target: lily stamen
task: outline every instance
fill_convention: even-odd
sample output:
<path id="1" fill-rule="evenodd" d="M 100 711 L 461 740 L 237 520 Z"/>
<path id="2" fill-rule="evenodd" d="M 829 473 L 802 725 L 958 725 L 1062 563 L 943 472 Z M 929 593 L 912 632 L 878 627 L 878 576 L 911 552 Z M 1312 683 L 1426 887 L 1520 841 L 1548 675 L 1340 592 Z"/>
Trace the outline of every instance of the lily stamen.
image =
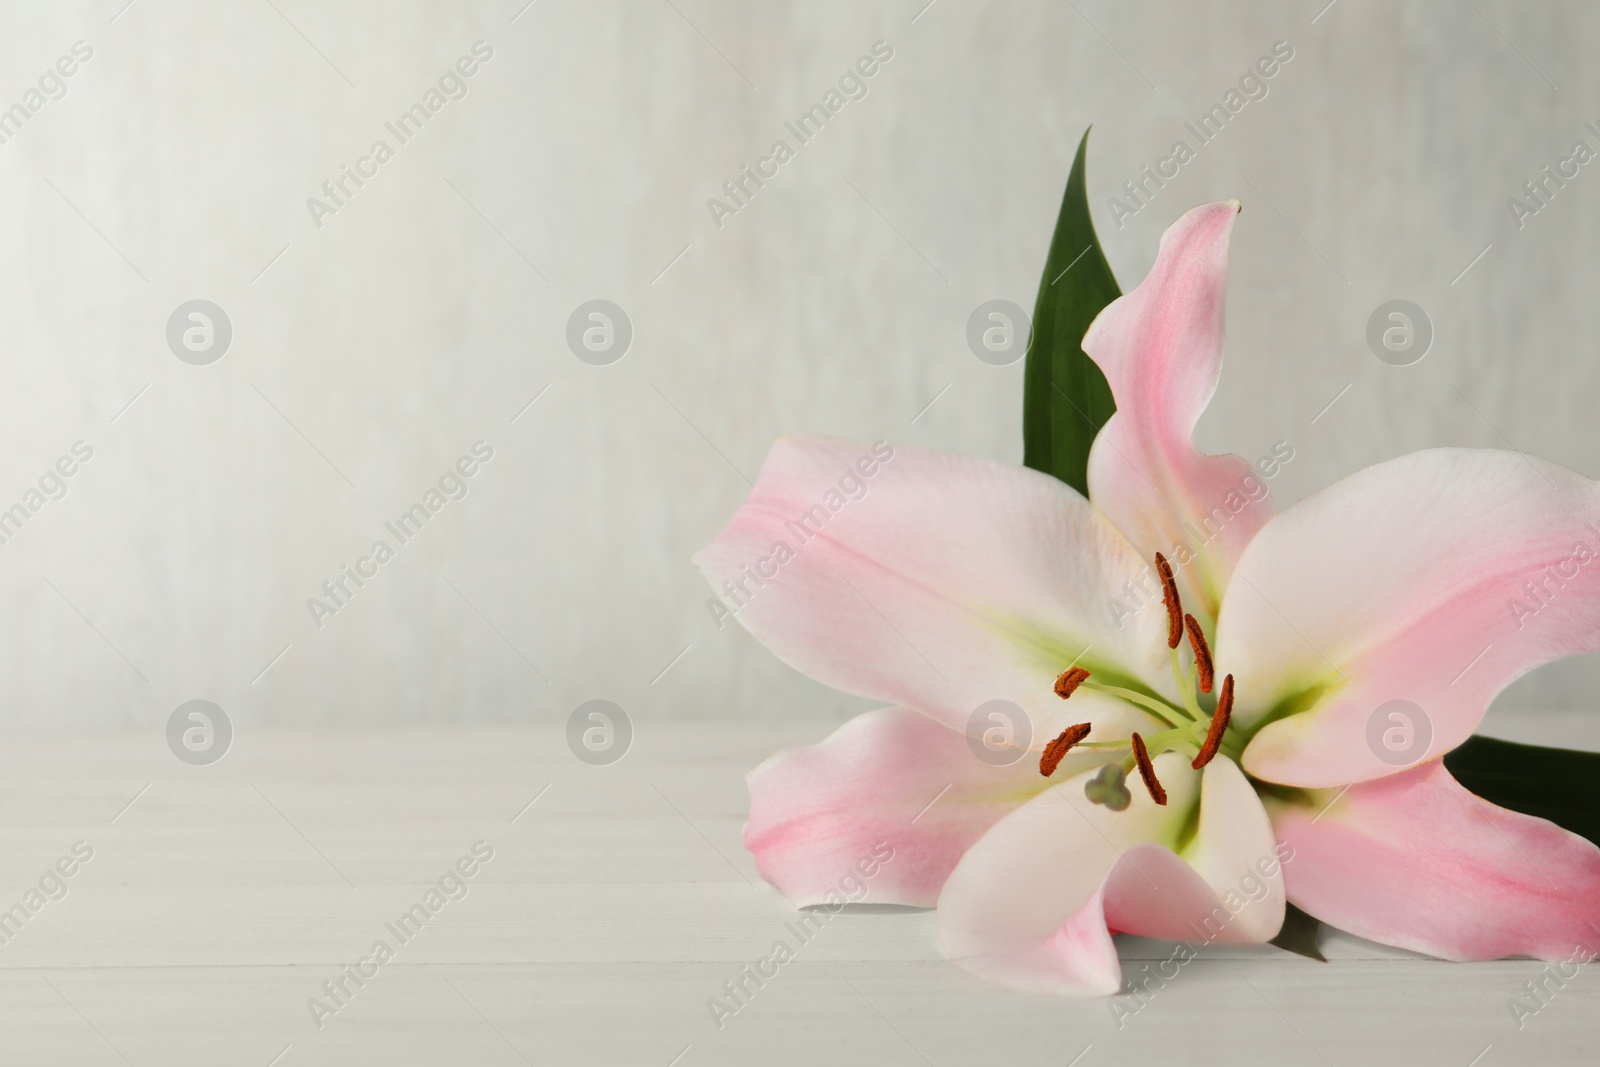
<path id="1" fill-rule="evenodd" d="M 1193 652 L 1200 693 L 1211 693 L 1214 681 L 1214 668 L 1210 650 L 1201 626 L 1192 614 L 1185 614 L 1184 619 L 1185 626 Z"/>
<path id="2" fill-rule="evenodd" d="M 1162 586 L 1164 603 L 1167 611 L 1169 627 L 1167 642 L 1169 649 L 1176 649 L 1181 641 L 1184 627 L 1182 607 L 1173 571 L 1163 554 L 1157 552 L 1154 557 Z"/>
<path id="3" fill-rule="evenodd" d="M 1216 707 L 1208 733 L 1199 753 L 1191 764 L 1192 768 L 1198 770 L 1202 768 L 1212 760 L 1218 752 L 1223 737 L 1229 725 L 1234 691 L 1234 678 L 1229 674 L 1224 678 Z"/>
<path id="4" fill-rule="evenodd" d="M 1064 701 L 1085 685 L 1097 692 L 1139 706 L 1169 728 L 1152 736 L 1159 754 L 1179 745 L 1197 751 L 1191 767 L 1198 771 L 1215 758 L 1230 724 L 1233 699 L 1233 675 L 1226 675 L 1203 744 L 1196 744 L 1196 733 L 1205 717 L 1196 700 L 1196 691 L 1209 694 L 1215 682 L 1215 665 L 1203 628 L 1195 616 L 1183 612 L 1173 570 L 1163 553 L 1154 554 L 1169 622 L 1168 644 L 1176 684 L 1184 707 L 1175 707 L 1162 698 L 1102 682 L 1090 681 L 1091 671 L 1081 667 L 1070 667 L 1055 678 L 1054 691 Z M 1041 776 L 1051 777 L 1073 746 L 1100 749 L 1130 748 L 1129 756 L 1122 761 L 1123 775 L 1135 765 L 1151 798 L 1157 805 L 1166 806 L 1169 795 L 1156 777 L 1149 747 L 1139 732 L 1133 732 L 1128 741 L 1086 741 L 1092 724 L 1083 723 L 1069 726 L 1043 749 L 1039 764 Z M 1178 646 L 1186 632 L 1193 653 L 1194 667 L 1192 676 L 1181 668 Z M 1180 726 L 1173 718 L 1191 720 Z"/>
<path id="5" fill-rule="evenodd" d="M 1068 751 L 1075 745 L 1082 741 L 1091 731 L 1091 723 L 1082 723 L 1067 727 L 1060 735 L 1046 746 L 1040 760 L 1040 774 L 1048 778 L 1053 774 Z"/>
<path id="6" fill-rule="evenodd" d="M 1156 777 L 1151 760 L 1144 742 L 1139 733 L 1135 732 L 1130 735 L 1134 758 L 1141 777 L 1153 801 L 1158 805 L 1165 806 L 1167 802 L 1167 794 Z"/>
<path id="7" fill-rule="evenodd" d="M 1060 698 L 1064 700 L 1070 697 L 1082 683 L 1090 677 L 1090 671 L 1077 667 L 1072 667 L 1062 673 L 1057 679 L 1054 686 L 1054 691 Z"/>

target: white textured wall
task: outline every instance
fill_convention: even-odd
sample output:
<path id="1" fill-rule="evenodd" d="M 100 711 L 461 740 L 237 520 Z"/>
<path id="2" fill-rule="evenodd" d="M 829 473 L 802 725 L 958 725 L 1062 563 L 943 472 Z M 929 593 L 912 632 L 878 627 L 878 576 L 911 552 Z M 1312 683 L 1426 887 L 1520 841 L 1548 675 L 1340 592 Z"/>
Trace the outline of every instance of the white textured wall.
<path id="1" fill-rule="evenodd" d="M 742 4 L 710 0 L 433 4 L 156 0 L 0 8 L 0 107 L 18 100 L 79 39 L 94 55 L 0 153 L 0 508 L 16 500 L 80 438 L 95 454 L 0 552 L 0 722 L 158 728 L 181 700 L 215 699 L 239 724 L 562 718 L 582 699 L 610 696 L 636 718 L 836 712 L 852 703 L 793 675 L 737 628 L 715 629 L 687 558 L 731 516 L 775 435 L 805 430 L 1020 459 L 1020 368 L 980 364 L 962 337 L 972 307 L 999 296 L 1029 308 L 1076 138 L 1093 121 L 1090 181 L 1107 254 L 1126 287 L 1143 276 L 1163 226 L 1195 202 L 1239 196 L 1226 373 L 1200 439 L 1254 458 L 1286 439 L 1296 455 L 1273 489 L 1287 502 L 1368 463 L 1431 444 L 1507 444 L 1600 476 L 1594 291 L 1600 276 L 1600 163 L 1588 167 L 1519 233 L 1505 199 L 1600 119 L 1599 11 L 1583 4 L 1337 2 L 1290 3 L 985 3 L 914 0 Z M 895 55 L 851 104 L 744 209 L 717 229 L 704 203 L 880 39 Z M 480 438 L 495 455 L 430 525 L 319 631 L 305 602 Z M 1281 39 L 1295 57 L 1151 204 L 1118 229 L 1105 201 Z M 494 57 L 338 214 L 315 227 L 305 201 L 481 38 Z M 1434 350 L 1416 367 L 1387 367 L 1365 348 L 1367 314 L 1391 296 L 1417 300 L 1435 322 Z M 590 298 L 613 299 L 631 315 L 636 337 L 621 363 L 589 367 L 565 348 L 567 315 Z M 232 318 L 232 349 L 209 367 L 180 363 L 163 339 L 171 310 L 193 297 L 215 300 Z M 1504 703 L 1586 704 L 1600 671 L 1576 662 L 1523 682 Z"/>

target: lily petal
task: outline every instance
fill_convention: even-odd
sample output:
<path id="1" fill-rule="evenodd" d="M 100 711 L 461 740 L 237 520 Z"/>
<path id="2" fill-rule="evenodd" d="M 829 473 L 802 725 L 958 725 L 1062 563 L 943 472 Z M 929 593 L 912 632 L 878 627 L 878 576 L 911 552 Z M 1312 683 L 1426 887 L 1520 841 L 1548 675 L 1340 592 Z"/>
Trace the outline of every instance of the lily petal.
<path id="1" fill-rule="evenodd" d="M 1233 566 L 1255 532 L 1273 513 L 1272 502 L 1251 464 L 1237 455 L 1204 456 L 1192 444 L 1193 429 L 1215 391 L 1221 373 L 1223 324 L 1229 235 L 1240 204 L 1232 201 L 1204 205 L 1187 212 L 1164 233 L 1154 266 L 1139 286 L 1107 306 L 1092 323 L 1082 347 L 1106 375 L 1117 409 L 1095 439 L 1086 473 L 1090 497 L 1148 559 L 1159 550 L 1168 555 L 1209 617 L 1214 617 Z"/>
<path id="2" fill-rule="evenodd" d="M 822 903 L 829 893 L 842 894 L 841 880 L 852 877 L 868 886 L 868 901 L 931 907 L 960 856 L 999 819 L 1052 784 L 1040 774 L 1038 756 L 1018 749 L 1009 765 L 997 765 L 976 756 L 967 736 L 906 707 L 879 709 L 856 717 L 819 744 L 777 753 L 747 775 L 751 804 L 743 839 L 763 877 L 798 907 Z M 1108 756 L 1081 748 L 1065 757 L 1055 781 L 1107 761 Z M 869 878 L 857 864 L 876 870 Z"/>
<path id="3" fill-rule="evenodd" d="M 1264 942 L 1282 926 L 1284 893 L 1270 821 L 1251 787 L 1232 760 L 1220 756 L 1201 772 L 1191 771 L 1184 757 L 1171 752 L 1155 758 L 1155 768 L 1168 793 L 1169 805 L 1160 808 L 1134 783 L 1129 809 L 1117 813 L 1091 803 L 1082 795 L 1087 773 L 1049 790 L 1004 817 L 967 852 L 948 879 L 938 902 L 938 935 L 946 955 L 971 971 L 1019 989 L 1077 995 L 1115 993 L 1122 979 L 1111 931 L 1191 941 Z M 1198 829 L 1192 842 L 1182 840 L 1199 803 Z"/>
<path id="4" fill-rule="evenodd" d="M 1287 785 L 1324 787 L 1374 779 L 1448 752 L 1473 732 L 1493 697 L 1515 678 L 1550 660 L 1600 647 L 1600 484 L 1532 456 L 1492 450 L 1434 449 L 1404 456 L 1359 472 L 1296 504 L 1265 526 L 1242 558 L 1224 603 L 1216 645 L 1218 668 L 1237 677 L 1234 722 L 1245 729 L 1266 720 L 1243 754 L 1243 765 L 1254 776 Z"/>
<path id="5" fill-rule="evenodd" d="M 1310 806 L 1267 799 L 1276 834 L 1294 851 L 1283 867 L 1290 901 L 1316 917 L 1361 937 L 1451 960 L 1482 960 L 1514 956 L 1565 959 L 1581 944 L 1591 955 L 1600 948 L 1600 847 L 1547 821 L 1500 808 L 1471 794 L 1436 760 L 1397 775 L 1352 786 L 1340 797 L 1329 791 Z"/>
<path id="6" fill-rule="evenodd" d="M 791 666 L 833 687 L 922 710 L 953 729 L 966 730 L 975 710 L 993 699 L 1014 702 L 1032 719 L 1031 748 L 1040 749 L 1066 725 L 1116 714 L 1119 703 L 1084 689 L 1064 703 L 1051 691 L 1056 674 L 1075 662 L 1110 681 L 1171 693 L 1159 607 L 1116 616 L 1131 581 L 1157 591 L 1152 569 L 1084 498 L 1053 477 L 1012 465 L 881 443 L 876 449 L 818 437 L 788 438 L 775 444 L 745 505 L 716 540 L 694 559 L 719 594 L 734 589 L 738 621 Z"/>

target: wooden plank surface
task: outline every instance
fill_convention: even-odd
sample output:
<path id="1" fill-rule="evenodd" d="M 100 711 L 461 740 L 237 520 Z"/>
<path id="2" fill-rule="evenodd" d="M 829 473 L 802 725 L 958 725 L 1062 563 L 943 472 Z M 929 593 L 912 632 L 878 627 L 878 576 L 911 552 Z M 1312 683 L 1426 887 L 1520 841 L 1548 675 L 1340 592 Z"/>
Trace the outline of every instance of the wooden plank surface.
<path id="1" fill-rule="evenodd" d="M 220 763 L 187 767 L 149 736 L 12 736 L 0 757 L 0 909 L 20 900 L 80 840 L 94 853 L 0 948 L 0 1063 L 9 1064 L 602 1064 L 1080 1064 L 1156 1063 L 1489 1065 L 1534 1062 L 1593 1062 L 1600 976 L 1585 968 L 1519 1029 L 1507 1005 L 1544 966 L 1528 960 L 1454 966 L 1333 934 L 1325 966 L 1265 948 L 1208 948 L 1147 999 L 1073 1000 L 1018 995 L 978 981 L 941 960 L 928 912 L 863 904 L 835 917 L 802 945 L 788 928 L 795 912 L 757 876 L 738 839 L 746 805 L 742 774 L 773 749 L 823 736 L 826 725 L 642 724 L 629 755 L 609 768 L 580 764 L 557 728 L 243 734 Z M 481 841 L 494 851 L 421 932 L 402 945 L 387 927 Z M 794 957 L 718 1027 L 706 1003 L 781 938 L 796 946 Z M 319 1029 L 306 1002 L 382 938 L 395 952 Z M 1543 716 L 1511 732 L 1546 741 L 1596 733 L 1584 716 Z M 1129 978 L 1171 954 L 1171 944 L 1124 938 L 1121 948 Z"/>

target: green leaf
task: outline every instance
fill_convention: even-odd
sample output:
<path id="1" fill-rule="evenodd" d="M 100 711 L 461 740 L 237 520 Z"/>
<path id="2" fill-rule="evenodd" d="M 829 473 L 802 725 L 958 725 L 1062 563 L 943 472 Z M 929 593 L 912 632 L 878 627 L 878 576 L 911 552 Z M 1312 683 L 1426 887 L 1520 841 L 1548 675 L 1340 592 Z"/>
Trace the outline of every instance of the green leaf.
<path id="1" fill-rule="evenodd" d="M 1600 845 L 1600 753 L 1532 746 L 1475 735 L 1444 757 L 1445 768 L 1470 792 L 1502 807 L 1547 820 Z"/>
<path id="2" fill-rule="evenodd" d="M 1285 950 L 1320 961 L 1327 962 L 1317 945 L 1317 935 L 1321 924 L 1318 920 L 1292 904 L 1286 903 L 1285 919 L 1279 933 L 1270 943 Z"/>
<path id="3" fill-rule="evenodd" d="M 1081 349 L 1082 337 L 1099 311 L 1121 294 L 1094 231 L 1086 193 L 1086 129 L 1071 170 L 1050 247 L 1033 316 L 1031 342 L 1025 365 L 1023 420 L 1025 466 L 1056 476 L 1087 496 L 1086 469 L 1089 451 L 1097 432 L 1116 410 L 1112 395 L 1103 373 Z"/>

